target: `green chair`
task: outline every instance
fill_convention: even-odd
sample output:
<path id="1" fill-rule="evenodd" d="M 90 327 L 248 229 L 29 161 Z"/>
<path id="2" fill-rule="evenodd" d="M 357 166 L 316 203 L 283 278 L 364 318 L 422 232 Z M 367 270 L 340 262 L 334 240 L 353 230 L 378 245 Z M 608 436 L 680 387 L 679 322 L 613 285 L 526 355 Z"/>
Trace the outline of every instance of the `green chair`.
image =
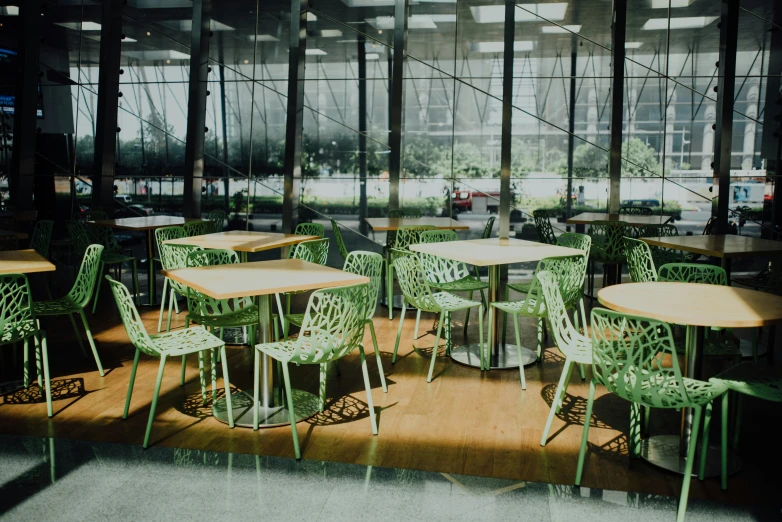
<path id="1" fill-rule="evenodd" d="M 327 261 L 329 245 L 329 238 L 305 241 L 296 245 L 290 252 L 290 259 L 297 259 L 325 266 Z M 278 307 L 278 314 L 280 318 L 283 336 L 287 340 L 289 326 L 286 321 L 286 317 L 290 316 L 290 305 L 291 295 L 295 294 L 304 293 L 305 291 L 285 292 L 286 305 L 283 309 L 280 294 L 275 294 Z"/>
<path id="2" fill-rule="evenodd" d="M 86 351 L 79 331 L 73 316 L 79 315 L 83 324 L 91 350 L 100 374 L 103 378 L 104 372 L 84 310 L 93 294 L 97 279 L 101 255 L 104 249 L 102 245 L 93 244 L 87 248 L 74 284 L 68 294 L 58 299 L 34 302 L 33 307 L 36 317 L 67 315 L 70 320 L 80 347 L 86 358 Z"/>
<path id="3" fill-rule="evenodd" d="M 557 246 L 582 250 L 588 258 L 591 248 L 591 237 L 585 234 L 567 232 L 560 235 L 555 242 Z M 510 283 L 506 283 L 505 301 L 510 300 L 510 290 L 525 294 L 529 293 L 532 284 L 531 280 L 530 282 Z"/>
<path id="4" fill-rule="evenodd" d="M 472 300 L 474 291 L 480 292 L 482 306 L 486 309 L 486 300 L 484 290 L 488 290 L 489 284 L 471 275 L 465 263 L 429 254 L 418 254 L 423 267 L 426 280 L 428 284 L 432 289 L 443 292 L 468 292 L 468 299 Z M 469 321 L 470 309 L 467 308 L 464 324 L 464 334 L 466 338 Z M 420 308 L 416 317 L 416 324 L 420 323 Z"/>
<path id="5" fill-rule="evenodd" d="M 49 251 L 50 243 L 54 222 L 50 220 L 40 220 L 35 224 L 29 244 L 29 247 L 33 249 L 45 258 L 49 258 Z"/>
<path id="6" fill-rule="evenodd" d="M 294 235 L 309 235 L 316 236 L 320 238 L 324 238 L 325 234 L 325 228 L 323 225 L 316 223 L 299 223 L 296 227 L 294 231 Z"/>
<path id="7" fill-rule="evenodd" d="M 365 251 L 355 251 L 348 254 L 343 267 L 343 271 L 368 277 L 370 280 L 367 297 L 368 297 L 367 312 L 365 323 L 369 326 L 379 370 L 383 391 L 387 393 L 387 386 L 383 370 L 382 363 L 373 322 L 373 317 L 376 310 L 379 292 L 382 280 L 383 258 L 381 254 Z M 285 314 L 285 324 L 301 327 L 306 314 Z M 284 337 L 287 341 L 287 331 Z"/>
<path id="8" fill-rule="evenodd" d="M 180 254 L 178 263 L 174 262 L 177 253 L 186 255 L 187 249 L 178 252 L 179 246 L 170 246 L 164 245 L 165 241 L 187 237 L 183 226 L 171 226 L 155 229 L 155 240 L 160 258 L 156 259 L 164 270 L 180 268 L 185 266 L 184 262 L 185 256 Z M 170 278 L 164 277 L 164 282 L 162 294 L 157 332 L 161 331 L 164 308 L 167 300 L 166 298 L 168 287 L 172 284 Z M 179 313 L 178 304 L 176 298 L 173 298 L 173 304 L 177 314 Z M 184 286 L 178 284 L 179 294 L 184 296 Z M 169 297 L 169 324 L 170 326 L 171 306 L 171 300 Z M 163 261 L 164 250 L 168 256 L 165 263 Z M 173 285 L 170 292 L 174 292 Z"/>
<path id="9" fill-rule="evenodd" d="M 556 244 L 556 239 L 553 227 L 550 222 L 548 211 L 540 209 L 532 212 L 538 239 L 539 242 L 553 245 Z"/>
<path id="10" fill-rule="evenodd" d="M 401 209 L 389 210 L 388 215 L 388 219 L 411 218 L 420 218 L 424 216 L 420 209 L 408 208 L 403 208 Z M 394 248 L 397 232 L 394 230 L 389 230 L 386 234 L 386 244 L 384 248 L 384 254 L 388 260 L 390 249 Z M 374 236 L 374 230 L 373 232 L 373 238 Z"/>
<path id="11" fill-rule="evenodd" d="M 457 296 L 448 292 L 440 292 L 434 293 L 426 280 L 424 269 L 418 257 L 411 253 L 407 255 L 403 254 L 396 258 L 397 271 L 400 285 L 404 298 L 392 360 L 392 365 L 396 361 L 406 310 L 408 304 L 424 312 L 439 313 L 439 317 L 435 343 L 432 350 L 431 360 L 427 378 L 427 382 L 431 382 L 436 358 L 444 322 L 447 321 L 446 332 L 446 350 L 450 351 L 451 326 L 450 315 L 454 312 L 468 309 L 475 306 L 479 307 L 479 339 L 480 367 L 488 369 L 488 363 L 484 365 L 483 304 Z M 414 338 L 418 337 L 418 322 L 417 320 Z"/>
<path id="12" fill-rule="evenodd" d="M 126 287 L 109 276 L 105 276 L 109 283 L 129 339 L 135 348 L 135 352 L 122 419 L 127 419 L 140 353 L 160 358 L 160 362 L 143 444 L 144 449 L 148 447 L 155 412 L 166 362 L 169 357 L 183 356 L 195 353 L 199 353 L 200 376 L 202 396 L 206 398 L 206 390 L 204 366 L 204 353 L 209 351 L 211 358 L 211 372 L 213 397 L 216 392 L 216 350 L 220 350 L 228 416 L 230 428 L 234 426 L 232 405 L 225 347 L 225 343 L 203 328 L 197 327 L 154 335 L 149 335 Z"/>
<path id="13" fill-rule="evenodd" d="M 189 237 L 205 235 L 213 233 L 213 223 L 207 220 L 201 221 L 195 221 L 187 222 L 182 226 L 185 232 L 185 236 Z"/>
<path id="14" fill-rule="evenodd" d="M 594 309 L 591 313 L 592 355 L 593 376 L 590 386 L 575 481 L 576 486 L 581 485 L 587 442 L 597 384 L 605 386 L 608 391 L 631 403 L 631 418 L 628 444 L 630 456 L 635 458 L 640 454 L 641 434 L 641 409 L 656 408 L 670 409 L 693 408 L 694 412 L 691 437 L 689 443 L 677 516 L 677 522 L 684 522 L 689 490 L 703 410 L 706 409 L 706 418 L 710 418 L 713 400 L 726 392 L 724 387 L 693 379 L 683 377 L 679 367 L 670 326 L 662 322 L 602 309 Z"/>
<path id="15" fill-rule="evenodd" d="M 226 212 L 222 210 L 211 210 L 207 215 L 207 220 L 212 226 L 212 232 L 215 233 L 222 232 L 224 227 L 224 223 L 226 218 Z"/>
<path id="16" fill-rule="evenodd" d="M 623 240 L 625 236 L 632 235 L 629 225 L 622 221 L 594 221 L 588 231 L 588 235 L 592 238 L 592 247 L 589 259 L 589 274 L 588 295 L 594 299 L 595 263 L 602 263 L 604 267 L 603 286 L 606 286 L 609 266 L 615 271 L 616 282 L 621 282 L 621 266 L 626 260 Z"/>
<path id="17" fill-rule="evenodd" d="M 621 206 L 618 211 L 618 214 L 623 215 L 649 216 L 653 214 L 652 207 L 627 206 Z"/>
<path id="18" fill-rule="evenodd" d="M 294 402 L 290 384 L 289 363 L 323 365 L 337 360 L 358 348 L 360 356 L 365 388 L 367 395 L 367 407 L 371 421 L 373 435 L 378 433 L 365 355 L 362 342 L 366 319 L 368 285 L 364 284 L 319 290 L 315 291 L 310 297 L 304 316 L 301 332 L 297 339 L 278 342 L 255 345 L 254 378 L 254 398 L 253 417 L 254 429 L 258 430 L 259 422 L 260 355 L 262 353 L 281 363 L 289 416 L 295 418 Z M 297 459 L 301 458 L 296 422 L 292 422 L 291 427 L 295 455 Z M 322 412 L 325 406 L 325 372 L 321 369 L 319 408 Z"/>
<path id="19" fill-rule="evenodd" d="M 779 369 L 765 368 L 750 362 L 746 362 L 733 367 L 708 380 L 716 386 L 721 386 L 737 395 L 733 445 L 734 449 L 738 446 L 743 402 L 743 396 L 747 396 L 778 403 L 782 402 L 782 373 Z M 723 490 L 727 489 L 728 418 L 728 406 L 729 394 L 725 393 L 722 398 L 721 453 L 721 486 Z M 708 443 L 709 423 L 709 417 L 705 419 L 703 447 L 707 447 Z M 702 480 L 705 472 L 705 459 L 702 459 L 698 477 Z"/>
<path id="20" fill-rule="evenodd" d="M 97 242 L 105 246 L 100 257 L 100 263 L 98 269 L 98 278 L 93 299 L 93 306 L 92 313 L 94 314 L 96 310 L 101 286 L 101 278 L 105 268 L 113 266 L 118 268 L 121 276 L 121 268 L 123 263 L 130 263 L 131 265 L 136 299 L 139 300 L 139 291 L 136 258 L 132 256 L 128 256 L 115 252 L 107 252 L 108 248 L 104 242 Z M 85 227 L 82 222 L 71 221 L 66 224 L 73 246 L 74 250 L 79 258 L 83 257 L 91 243 Z"/>
<path id="21" fill-rule="evenodd" d="M 189 328 L 191 323 L 199 324 L 212 332 L 218 331 L 218 338 L 223 339 L 224 328 L 241 328 L 249 331 L 248 339 L 251 346 L 257 343 L 256 333 L 259 322 L 259 309 L 253 302 L 251 297 L 228 299 L 215 299 L 190 287 L 186 287 L 186 295 L 188 303 L 188 313 L 185 319 L 185 328 Z M 189 250 L 186 257 L 186 267 L 214 266 L 240 263 L 238 255 L 235 251 L 223 249 Z M 183 355 L 180 383 L 184 385 L 187 356 Z M 276 320 L 274 326 L 274 335 L 276 340 L 278 334 Z"/>
<path id="22" fill-rule="evenodd" d="M 667 263 L 678 263 L 684 261 L 684 253 L 680 250 L 652 245 L 649 245 L 653 260 L 656 266 L 661 266 Z M 678 229 L 672 224 L 656 224 L 652 225 L 647 225 L 640 227 L 636 227 L 636 233 L 638 238 L 647 237 L 678 237 Z"/>
<path id="23" fill-rule="evenodd" d="M 439 229 L 424 230 L 419 236 L 420 243 L 435 243 L 457 241 L 458 239 L 457 233 L 453 230 Z"/>
<path id="24" fill-rule="evenodd" d="M 393 247 L 387 250 L 386 269 L 386 296 L 388 305 L 389 321 L 393 318 L 394 278 L 395 266 L 395 262 L 397 258 L 411 252 L 408 245 L 424 242 L 421 239 L 421 234 L 427 231 L 437 228 L 430 225 L 421 225 L 419 226 L 401 227 L 396 232 L 395 241 Z"/>
<path id="25" fill-rule="evenodd" d="M 332 231 L 334 235 L 338 250 L 343 260 L 347 260 L 349 253 L 345 244 L 341 231 L 337 222 L 332 219 L 331 222 Z"/>
<path id="26" fill-rule="evenodd" d="M 31 296 L 29 281 L 24 274 L 8 274 L 0 276 L 0 347 L 7 345 L 13 345 L 20 341 L 23 341 L 23 371 L 25 388 L 29 387 L 29 341 L 33 338 L 36 360 L 36 365 L 38 384 L 45 392 L 48 416 L 53 417 L 48 356 L 48 347 L 45 331 L 39 329 Z M 41 366 L 43 366 L 43 384 L 41 380 Z"/>
<path id="27" fill-rule="evenodd" d="M 561 409 L 575 364 L 584 365 L 592 365 L 592 345 L 591 340 L 588 336 L 581 333 L 572 324 L 560 291 L 560 284 L 555 273 L 543 270 L 536 275 L 540 285 L 540 293 L 547 311 L 548 319 L 558 349 L 565 357 L 565 363 L 552 402 L 550 411 L 540 441 L 540 446 L 545 446 L 555 414 Z M 585 332 L 587 323 L 582 300 L 580 310 Z"/>
<path id="28" fill-rule="evenodd" d="M 503 313 L 503 339 L 505 338 L 507 314 L 512 315 L 514 320 L 516 343 L 519 360 L 522 361 L 522 348 L 520 337 L 519 317 L 533 317 L 538 319 L 537 350 L 537 357 L 541 357 L 544 331 L 545 325 L 544 321 L 548 316 L 548 311 L 544 304 L 539 288 L 540 284 L 536 276 L 533 280 L 531 288 L 525 299 L 520 301 L 502 301 L 492 303 L 489 309 L 489 339 L 492 335 L 492 321 L 495 308 Z M 565 306 L 569 309 L 574 308 L 583 299 L 583 286 L 586 269 L 587 259 L 585 255 L 575 255 L 546 258 L 538 262 L 535 272 L 537 274 L 544 270 L 549 271 L 556 276 Z M 526 381 L 524 371 L 524 364 L 519 365 L 522 390 L 526 390 Z"/>
<path id="29" fill-rule="evenodd" d="M 487 239 L 491 237 L 491 235 L 494 223 L 497 217 L 493 217 L 493 216 L 488 219 L 481 237 L 483 239 Z"/>
<path id="30" fill-rule="evenodd" d="M 635 283 L 654 282 L 658 281 L 658 275 L 649 245 L 642 241 L 636 239 L 625 237 L 624 240 L 627 263 L 631 281 Z"/>

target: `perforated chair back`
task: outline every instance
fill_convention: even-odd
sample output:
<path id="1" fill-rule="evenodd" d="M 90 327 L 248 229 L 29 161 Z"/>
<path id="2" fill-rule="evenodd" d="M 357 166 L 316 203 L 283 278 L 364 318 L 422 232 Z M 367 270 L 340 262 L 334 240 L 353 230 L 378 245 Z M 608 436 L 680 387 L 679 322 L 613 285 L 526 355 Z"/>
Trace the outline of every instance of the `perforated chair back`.
<path id="1" fill-rule="evenodd" d="M 32 305 L 31 292 L 28 279 L 24 274 L 8 274 L 0 276 L 0 345 L 14 343 L 28 338 L 37 333 L 36 320 Z"/>
<path id="2" fill-rule="evenodd" d="M 658 271 L 658 281 L 673 282 L 700 283 L 700 284 L 727 285 L 728 281 L 726 271 L 722 268 L 717 266 L 692 263 L 669 263 L 660 267 Z"/>
<path id="3" fill-rule="evenodd" d="M 395 262 L 395 267 L 398 280 L 403 294 L 407 302 L 416 308 L 425 311 L 436 312 L 440 311 L 439 307 L 433 297 L 431 289 L 425 278 L 425 273 L 422 265 L 418 257 L 414 255 L 405 255 L 397 258 Z"/>
<path id="4" fill-rule="evenodd" d="M 451 230 L 424 230 L 419 237 L 421 243 L 437 243 L 442 242 L 457 241 L 458 237 L 455 231 Z"/>
<path id="5" fill-rule="evenodd" d="M 213 232 L 213 224 L 209 221 L 195 221 L 191 222 L 188 222 L 183 225 L 183 228 L 187 237 L 199 236 L 209 234 Z"/>
<path id="6" fill-rule="evenodd" d="M 127 288 L 121 283 L 106 275 L 105 277 L 109 284 L 127 334 L 133 346 L 145 354 L 154 356 L 159 355 L 159 351 L 153 341 L 148 334 L 130 294 Z"/>
<path id="7" fill-rule="evenodd" d="M 332 231 L 335 237 L 335 240 L 337 244 L 338 250 L 343 260 L 347 260 L 349 253 L 346 246 L 340 229 L 338 224 L 335 220 L 331 220 Z"/>
<path id="8" fill-rule="evenodd" d="M 319 264 L 325 266 L 328 257 L 329 241 L 328 237 L 322 239 L 305 241 L 296 245 L 291 251 L 290 258 L 295 259 L 299 259 L 310 262 Z"/>
<path id="9" fill-rule="evenodd" d="M 496 218 L 492 216 L 488 219 L 481 237 L 482 239 L 486 239 L 491 237 L 493 226 L 496 219 Z"/>
<path id="10" fill-rule="evenodd" d="M 556 244 L 556 239 L 553 228 L 550 222 L 548 211 L 539 209 L 532 212 L 538 239 L 539 242 L 553 245 Z"/>
<path id="11" fill-rule="evenodd" d="M 377 253 L 366 251 L 356 251 L 348 253 L 343 266 L 343 271 L 351 273 L 365 276 L 370 279 L 366 294 L 367 299 L 366 308 L 366 319 L 370 320 L 374 315 L 376 308 L 382 276 L 382 270 L 384 261 L 383 256 Z"/>
<path id="12" fill-rule="evenodd" d="M 29 244 L 31 248 L 37 251 L 43 257 L 48 258 L 50 243 L 54 222 L 50 220 L 39 220 L 35 225 Z"/>
<path id="13" fill-rule="evenodd" d="M 323 225 L 316 223 L 299 223 L 296 227 L 294 233 L 296 235 L 309 235 L 316 236 L 320 238 L 323 238 L 325 234 L 325 229 Z"/>
<path id="14" fill-rule="evenodd" d="M 648 207 L 630 206 L 623 206 L 619 208 L 618 214 L 624 215 L 628 215 L 649 216 L 653 214 L 652 208 Z"/>
<path id="15" fill-rule="evenodd" d="M 86 306 L 93 294 L 95 286 L 98 281 L 99 273 L 100 258 L 104 248 L 102 245 L 94 244 L 88 246 L 82 260 L 79 271 L 73 286 L 67 295 L 73 303 L 82 308 Z"/>
<path id="16" fill-rule="evenodd" d="M 626 258 L 631 279 L 631 281 L 636 283 L 647 282 L 654 282 L 658 280 L 658 275 L 648 243 L 631 238 L 625 237 L 624 241 L 626 253 Z"/>
<path id="17" fill-rule="evenodd" d="M 632 234 L 626 222 L 620 221 L 594 221 L 589 229 L 588 233 L 592 239 L 592 254 L 595 259 L 606 264 L 614 264 L 623 263 L 625 259 L 624 250 L 624 237 Z"/>

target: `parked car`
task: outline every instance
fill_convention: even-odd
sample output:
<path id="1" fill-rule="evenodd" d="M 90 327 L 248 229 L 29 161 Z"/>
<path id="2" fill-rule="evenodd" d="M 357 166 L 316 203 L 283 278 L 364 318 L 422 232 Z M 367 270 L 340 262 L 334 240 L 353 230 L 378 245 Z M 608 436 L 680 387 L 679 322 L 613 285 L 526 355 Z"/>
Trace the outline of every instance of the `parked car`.
<path id="1" fill-rule="evenodd" d="M 154 214 L 153 208 L 145 207 L 140 204 L 131 204 L 126 206 L 119 206 L 115 207 L 114 216 L 116 218 L 135 217 L 144 216 L 150 216 Z"/>

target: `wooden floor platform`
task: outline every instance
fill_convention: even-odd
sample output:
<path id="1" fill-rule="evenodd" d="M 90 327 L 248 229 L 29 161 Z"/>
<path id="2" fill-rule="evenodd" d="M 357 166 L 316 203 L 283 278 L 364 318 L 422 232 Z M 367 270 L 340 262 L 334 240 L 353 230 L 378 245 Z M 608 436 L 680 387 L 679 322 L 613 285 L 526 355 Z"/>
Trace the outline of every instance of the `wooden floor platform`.
<path id="1" fill-rule="evenodd" d="M 541 448 L 539 440 L 564 360 L 549 339 L 542 361 L 526 368 L 527 390 L 521 391 L 518 370 L 480 371 L 453 363 L 440 349 L 433 382 L 427 385 L 426 372 L 434 338 L 432 315 L 423 314 L 420 337 L 412 348 L 413 313 L 408 312 L 396 365 L 390 364 L 400 312 L 389 322 L 386 309 L 379 307 L 374 320 L 389 388 L 388 394 L 381 389 L 374 357 L 367 357 L 380 434 L 372 436 L 358 354 L 348 356 L 329 374 L 327 410 L 298 425 L 304 458 L 561 484 L 573 484 L 589 382 L 574 375 L 564 407 L 554 421 L 547 446 Z M 107 375 L 101 379 L 92 360 L 82 357 L 68 319 L 44 318 L 41 325 L 48 333 L 55 416 L 48 420 L 44 403 L 36 386 L 16 391 L 0 390 L 0 433 L 59 437 L 136 444 L 142 441 L 159 361 L 141 356 L 129 419 L 121 420 L 133 353 L 111 297 L 104 293 L 97 316 L 89 316 Z M 201 405 L 196 357 L 190 359 L 185 387 L 179 385 L 179 359 L 167 364 L 151 438 L 152 444 L 193 449 L 293 457 L 290 427 L 258 430 L 229 427 L 211 418 L 211 405 Z M 629 404 L 598 389 L 583 486 L 677 496 L 682 479 L 639 460 L 629 460 L 627 451 Z M 691 497 L 743 503 L 769 503 L 777 500 L 781 480 L 774 462 L 782 462 L 782 451 L 775 426 L 782 425 L 779 405 L 747 401 L 740 452 L 745 468 L 730 480 L 728 492 L 721 492 L 717 479 L 692 482 Z M 228 346 L 231 385 L 244 390 L 252 389 L 251 352 L 247 346 Z M 675 411 L 653 411 L 651 433 L 677 433 L 680 416 Z M 3 348 L 0 364 L 0 382 L 21 379 L 21 364 L 9 348 Z M 294 387 L 316 392 L 318 379 L 317 367 L 291 368 Z M 534 347 L 535 322 L 528 320 L 522 323 L 523 342 Z M 141 311 L 149 332 L 156 331 L 158 310 L 147 308 Z M 462 343 L 462 314 L 455 315 L 454 343 Z M 477 317 L 473 314 L 469 332 L 470 342 L 477 342 Z M 174 327 L 183 327 L 184 313 L 173 318 Z M 371 339 L 367 331 L 365 346 L 371 351 Z M 716 426 L 711 441 L 719 443 Z M 728 363 L 719 361 L 711 372 Z"/>

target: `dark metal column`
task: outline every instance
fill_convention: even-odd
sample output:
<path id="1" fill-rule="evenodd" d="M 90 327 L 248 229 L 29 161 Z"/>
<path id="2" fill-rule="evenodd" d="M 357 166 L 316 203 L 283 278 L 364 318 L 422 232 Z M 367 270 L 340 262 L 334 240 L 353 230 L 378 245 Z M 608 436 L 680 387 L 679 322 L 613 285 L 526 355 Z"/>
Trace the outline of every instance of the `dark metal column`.
<path id="1" fill-rule="evenodd" d="M 779 181 L 780 169 L 780 154 L 782 150 L 782 133 L 780 127 L 782 120 L 782 95 L 780 91 L 782 84 L 782 31 L 782 7 L 775 9 L 774 18 L 774 25 L 770 29 L 771 34 L 770 39 L 767 77 L 764 78 L 766 84 L 764 117 L 762 133 L 761 157 L 766 160 L 767 184 L 771 184 L 774 190 L 772 204 L 769 212 L 764 211 L 764 232 L 763 237 L 773 238 L 765 233 L 768 227 L 778 232 L 782 226 L 782 185 Z"/>
<path id="2" fill-rule="evenodd" d="M 101 31 L 100 64 L 98 82 L 98 93 L 95 136 L 95 150 L 94 155 L 95 165 L 92 190 L 92 198 L 94 206 L 101 206 L 109 210 L 113 204 L 113 196 L 114 176 L 116 164 L 117 127 L 118 115 L 120 62 L 121 54 L 123 0 L 108 0 L 103 3 Z"/>
<path id="3" fill-rule="evenodd" d="M 13 139 L 13 151 L 10 175 L 8 179 L 11 201 L 19 210 L 28 210 L 33 208 L 33 191 L 35 167 L 35 157 L 37 126 L 37 112 L 39 69 L 39 56 L 42 20 L 40 0 L 30 0 L 21 3 L 20 18 L 21 26 L 19 38 L 18 63 L 14 108 Z M 0 132 L 6 134 L 3 128 Z"/>
<path id="4" fill-rule="evenodd" d="M 513 78 L 515 19 L 515 2 L 506 1 L 505 7 L 503 74 L 503 89 L 501 135 L 501 175 L 500 180 L 499 227 L 499 238 L 509 238 L 510 210 L 511 155 Z"/>
<path id="5" fill-rule="evenodd" d="M 565 219 L 569 219 L 572 215 L 572 202 L 573 172 L 573 167 L 575 120 L 576 90 L 577 58 L 577 38 L 574 34 L 572 37 L 571 58 L 570 79 L 569 106 L 568 139 L 568 150 L 567 165 L 568 173 L 566 198 Z"/>
<path id="6" fill-rule="evenodd" d="M 230 196 L 229 192 L 230 184 L 230 180 L 228 164 L 228 151 L 227 120 L 225 84 L 225 73 L 223 49 L 223 39 L 221 34 L 220 40 L 218 74 L 219 74 L 220 94 L 221 125 L 223 138 L 222 143 L 223 178 L 224 186 L 224 209 L 228 214 L 230 207 Z"/>
<path id="7" fill-rule="evenodd" d="M 390 149 L 389 166 L 389 209 L 399 209 L 399 185 L 402 167 L 402 145 L 403 105 L 404 101 L 403 92 L 403 71 L 405 52 L 405 45 L 407 37 L 409 0 L 395 0 L 395 14 L 393 58 L 393 66 L 391 82 L 390 123 L 390 130 L 389 145 Z"/>
<path id="8" fill-rule="evenodd" d="M 184 191 L 183 212 L 185 217 L 201 218 L 201 197 L 205 163 L 204 145 L 206 130 L 206 100 L 208 88 L 208 79 L 209 47 L 212 4 L 212 0 L 195 0 L 193 4 L 193 12 L 191 36 L 191 52 L 189 80 L 188 114 L 186 136 L 184 178 Z"/>
<path id="9" fill-rule="evenodd" d="M 367 141 L 366 137 L 367 127 L 367 101 L 366 80 L 367 76 L 366 65 L 366 47 L 365 36 L 359 32 L 358 37 L 358 120 L 359 174 L 360 178 L 359 215 L 359 230 L 362 235 L 366 236 L 368 233 L 368 226 L 365 220 L 367 216 L 367 165 L 368 161 L 367 152 Z"/>
<path id="10" fill-rule="evenodd" d="M 719 234 L 724 234 L 728 232 L 729 197 L 732 135 L 735 88 L 735 77 L 739 8 L 739 0 L 721 0 L 719 60 L 717 90 L 716 122 L 714 154 L 714 170 L 713 185 L 716 190 L 717 198 L 712 200 L 712 214 L 716 219 L 714 233 Z"/>
<path id="11" fill-rule="evenodd" d="M 308 5 L 308 0 L 291 0 L 291 18 L 289 52 L 289 67 L 284 174 L 284 191 L 282 224 L 283 232 L 292 233 L 298 223 L 298 212 L 301 176 L 301 163 L 304 91 L 306 52 L 306 21 Z"/>
<path id="12" fill-rule="evenodd" d="M 610 133 L 611 131 L 609 174 L 610 178 L 609 199 L 609 212 L 614 213 L 618 212 L 620 201 L 621 162 L 623 132 L 623 115 L 624 69 L 626 30 L 627 6 L 627 0 L 614 0 L 612 20 L 612 59 L 611 66 L 612 72 Z"/>

